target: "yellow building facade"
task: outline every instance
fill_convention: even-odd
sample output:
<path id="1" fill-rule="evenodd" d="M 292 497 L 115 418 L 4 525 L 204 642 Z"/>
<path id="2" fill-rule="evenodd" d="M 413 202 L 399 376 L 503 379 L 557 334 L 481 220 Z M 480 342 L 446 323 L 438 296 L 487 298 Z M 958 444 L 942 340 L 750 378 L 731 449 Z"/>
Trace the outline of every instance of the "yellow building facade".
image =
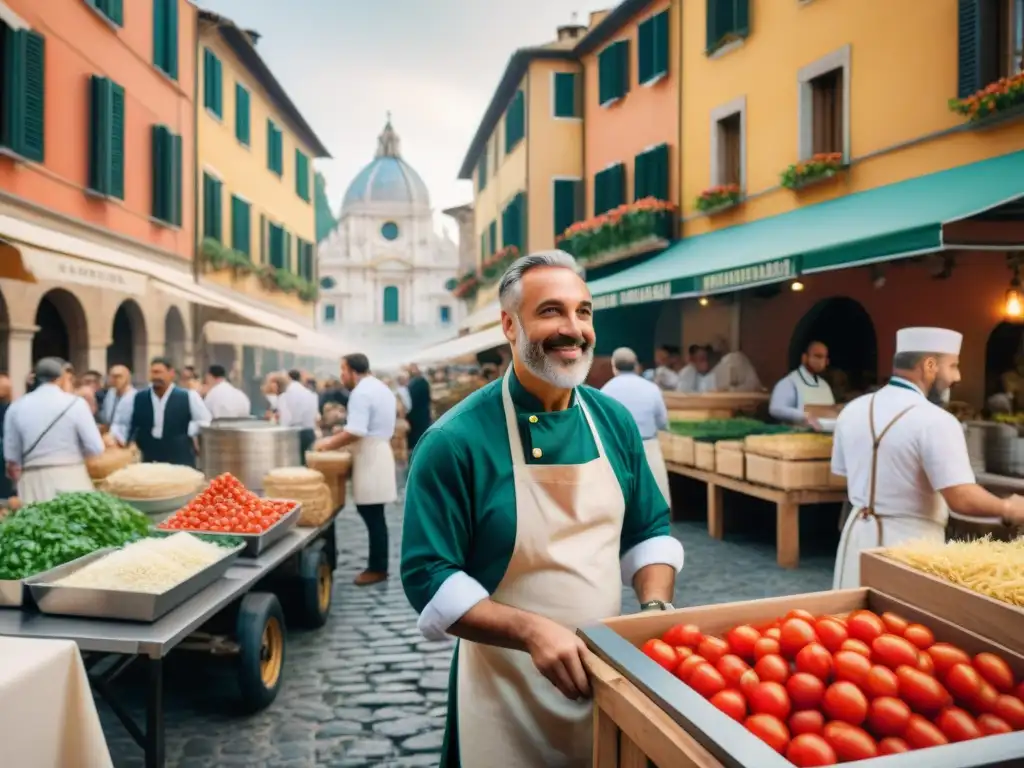
<path id="1" fill-rule="evenodd" d="M 196 98 L 198 167 L 197 172 L 197 235 L 203 282 L 234 292 L 311 325 L 315 318 L 317 280 L 313 161 L 330 155 L 255 50 L 258 36 L 213 13 L 201 12 L 198 48 L 198 85 Z"/>

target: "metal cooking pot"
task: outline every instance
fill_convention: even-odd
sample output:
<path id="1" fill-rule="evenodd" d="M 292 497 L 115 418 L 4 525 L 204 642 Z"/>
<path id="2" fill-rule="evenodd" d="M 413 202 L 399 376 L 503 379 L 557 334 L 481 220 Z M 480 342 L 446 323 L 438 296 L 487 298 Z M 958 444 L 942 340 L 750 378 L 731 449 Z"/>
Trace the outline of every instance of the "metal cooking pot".
<path id="1" fill-rule="evenodd" d="M 240 419 L 236 420 L 219 420 L 202 429 L 200 437 L 201 453 L 201 470 L 210 479 L 224 472 L 229 472 L 239 479 L 246 487 L 256 493 L 263 493 L 263 477 L 272 469 L 303 465 L 300 449 L 300 429 L 293 427 L 284 427 L 265 420 Z"/>

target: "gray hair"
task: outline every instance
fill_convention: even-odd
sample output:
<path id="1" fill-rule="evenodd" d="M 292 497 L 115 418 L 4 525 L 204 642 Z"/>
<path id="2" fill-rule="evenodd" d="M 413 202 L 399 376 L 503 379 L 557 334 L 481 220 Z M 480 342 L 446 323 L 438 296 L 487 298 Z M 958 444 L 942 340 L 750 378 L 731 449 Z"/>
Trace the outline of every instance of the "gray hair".
<path id="1" fill-rule="evenodd" d="M 569 253 L 556 249 L 526 255 L 516 260 L 506 271 L 500 280 L 499 289 L 499 300 L 502 309 L 508 312 L 517 310 L 521 302 L 523 276 L 529 271 L 538 267 L 553 267 L 569 269 L 582 278 L 584 273 L 582 268 Z"/>
<path id="2" fill-rule="evenodd" d="M 611 362 L 612 366 L 616 372 L 630 372 L 635 370 L 638 363 L 637 355 L 633 350 L 627 347 L 620 347 L 613 351 L 611 358 Z"/>
<path id="3" fill-rule="evenodd" d="M 39 360 L 35 366 L 35 378 L 38 383 L 45 383 L 52 382 L 60 378 L 67 369 L 67 362 L 58 357 L 46 357 Z"/>

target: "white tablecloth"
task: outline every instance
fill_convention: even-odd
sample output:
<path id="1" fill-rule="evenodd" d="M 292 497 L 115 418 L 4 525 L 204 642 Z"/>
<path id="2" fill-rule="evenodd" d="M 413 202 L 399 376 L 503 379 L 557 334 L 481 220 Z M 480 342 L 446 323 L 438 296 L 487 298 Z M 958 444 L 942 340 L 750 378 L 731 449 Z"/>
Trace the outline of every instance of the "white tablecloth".
<path id="1" fill-rule="evenodd" d="M 43 640 L 0 637 L 0 765 L 23 768 L 110 768 L 112 764 L 81 657 L 75 642 L 63 640 Z"/>

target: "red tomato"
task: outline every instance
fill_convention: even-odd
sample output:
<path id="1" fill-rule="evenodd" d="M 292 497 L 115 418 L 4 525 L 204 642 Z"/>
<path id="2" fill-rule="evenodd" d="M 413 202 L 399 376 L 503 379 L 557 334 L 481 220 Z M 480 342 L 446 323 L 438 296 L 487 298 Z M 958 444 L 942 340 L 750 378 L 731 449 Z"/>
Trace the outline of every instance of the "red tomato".
<path id="1" fill-rule="evenodd" d="M 965 702 L 969 708 L 976 714 L 986 713 L 994 713 L 999 694 L 993 686 L 983 679 L 976 695 L 969 701 Z"/>
<path id="2" fill-rule="evenodd" d="M 806 709 L 812 709 L 818 707 L 824 695 L 825 689 L 825 684 L 819 677 L 803 672 L 798 672 L 789 678 L 786 683 L 786 689 L 795 708 L 799 710 Z"/>
<path id="3" fill-rule="evenodd" d="M 773 654 L 779 655 L 780 651 L 780 646 L 778 640 L 768 637 L 760 637 L 754 645 L 754 658 L 757 660 L 766 655 Z"/>
<path id="4" fill-rule="evenodd" d="M 936 719 L 935 723 L 950 742 L 968 741 L 983 736 L 982 732 L 970 714 L 958 707 L 946 707 Z"/>
<path id="5" fill-rule="evenodd" d="M 690 673 L 686 682 L 692 688 L 707 699 L 726 688 L 726 682 L 722 675 L 709 663 L 703 663 L 698 666 Z"/>
<path id="6" fill-rule="evenodd" d="M 743 725 L 752 733 L 778 752 L 784 754 L 790 739 L 788 730 L 784 723 L 777 718 L 770 715 L 759 714 L 748 717 Z"/>
<path id="7" fill-rule="evenodd" d="M 733 653 L 744 659 L 753 659 L 755 646 L 761 635 L 756 629 L 748 625 L 741 625 L 730 630 L 727 634 L 725 639 Z"/>
<path id="8" fill-rule="evenodd" d="M 901 698 L 909 704 L 915 711 L 932 714 L 952 704 L 952 697 L 942 684 L 936 679 L 922 672 L 915 667 L 905 665 L 897 668 L 896 672 L 899 682 Z"/>
<path id="9" fill-rule="evenodd" d="M 955 665 L 961 663 L 968 665 L 972 663 L 970 658 L 965 652 L 953 645 L 948 643 L 941 642 L 934 644 L 927 649 L 927 653 L 932 659 L 934 663 L 935 674 L 940 678 L 944 678 L 948 671 Z"/>
<path id="10" fill-rule="evenodd" d="M 903 665 L 917 666 L 918 662 L 919 651 L 913 644 L 902 637 L 891 634 L 883 634 L 873 640 L 871 645 L 872 651 L 872 657 L 876 662 L 893 669 Z"/>
<path id="11" fill-rule="evenodd" d="M 814 628 L 821 644 L 832 653 L 838 652 L 842 644 L 848 637 L 848 633 L 845 627 L 835 619 L 826 617 L 819 620 L 815 623 Z"/>
<path id="12" fill-rule="evenodd" d="M 772 626 L 767 629 L 763 632 L 763 636 L 771 638 L 777 640 L 779 640 L 781 636 L 781 629 L 777 626 Z"/>
<path id="13" fill-rule="evenodd" d="M 720 658 L 729 652 L 729 646 L 724 640 L 714 637 L 704 637 L 697 647 L 697 653 L 701 655 L 713 664 L 717 663 Z"/>
<path id="14" fill-rule="evenodd" d="M 812 613 L 804 609 L 791 609 L 784 617 L 784 621 L 795 618 L 804 620 L 813 625 L 816 619 Z"/>
<path id="15" fill-rule="evenodd" d="M 655 638 L 651 639 L 644 643 L 641 649 L 645 655 L 667 670 L 672 671 L 678 666 L 679 660 L 678 656 L 674 648 L 663 641 Z"/>
<path id="16" fill-rule="evenodd" d="M 910 624 L 906 629 L 903 636 L 921 650 L 926 650 L 934 644 L 934 635 L 930 629 L 920 624 Z"/>
<path id="17" fill-rule="evenodd" d="M 824 738 L 834 750 L 839 761 L 844 762 L 875 758 L 878 754 L 877 746 L 874 740 L 867 732 L 860 728 L 843 722 L 830 722 L 825 727 L 823 731 Z"/>
<path id="18" fill-rule="evenodd" d="M 840 647 L 840 650 L 845 651 L 850 651 L 861 655 L 869 659 L 871 658 L 871 649 L 866 643 L 849 637 L 847 640 L 843 641 Z"/>
<path id="19" fill-rule="evenodd" d="M 1021 681 L 1018 685 L 1016 689 L 1015 694 L 1020 699 L 1024 700 L 1024 681 Z"/>
<path id="20" fill-rule="evenodd" d="M 892 612 L 883 612 L 880 617 L 886 628 L 886 632 L 902 637 L 906 629 L 909 625 L 908 621 L 899 615 Z"/>
<path id="21" fill-rule="evenodd" d="M 809 733 L 820 734 L 824 726 L 825 722 L 824 717 L 821 712 L 815 709 L 808 709 L 793 713 L 789 718 L 788 725 L 790 732 L 794 735 Z"/>
<path id="22" fill-rule="evenodd" d="M 811 674 L 823 680 L 828 680 L 831 675 L 833 666 L 832 654 L 820 643 L 812 643 L 805 646 L 797 653 L 795 661 L 797 670 Z"/>
<path id="23" fill-rule="evenodd" d="M 674 649 L 680 661 L 684 660 L 690 656 L 694 655 L 694 651 L 690 648 L 686 646 L 675 646 Z"/>
<path id="24" fill-rule="evenodd" d="M 756 672 L 752 669 L 749 669 L 741 675 L 739 683 L 739 689 L 745 696 L 749 696 L 754 689 L 759 685 L 761 681 Z"/>
<path id="25" fill-rule="evenodd" d="M 966 663 L 957 663 L 950 668 L 943 679 L 949 692 L 962 701 L 970 702 L 978 695 L 983 679 L 974 667 Z"/>
<path id="26" fill-rule="evenodd" d="M 808 768 L 814 766 L 825 766 L 834 765 L 838 759 L 834 750 L 821 736 L 810 733 L 804 733 L 794 737 L 786 751 L 785 755 L 788 760 L 799 768 Z"/>
<path id="27" fill-rule="evenodd" d="M 762 682 L 752 690 L 748 698 L 748 702 L 752 713 L 773 715 L 783 721 L 787 719 L 792 708 L 786 688 L 775 682 Z"/>
<path id="28" fill-rule="evenodd" d="M 811 623 L 802 618 L 790 618 L 785 621 L 781 628 L 781 634 L 779 640 L 782 655 L 788 658 L 794 657 L 804 646 L 817 641 L 815 631 Z"/>
<path id="29" fill-rule="evenodd" d="M 703 635 L 697 626 L 692 624 L 679 624 L 668 629 L 664 634 L 661 639 L 667 643 L 674 646 L 686 646 L 695 649 L 703 638 Z"/>
<path id="30" fill-rule="evenodd" d="M 918 656 L 917 668 L 926 674 L 933 676 L 935 675 L 935 666 L 931 656 L 926 652 L 921 652 Z"/>
<path id="31" fill-rule="evenodd" d="M 746 701 L 741 693 L 735 690 L 727 689 L 714 694 L 710 699 L 710 703 L 730 717 L 735 720 L 742 723 L 746 717 L 747 713 L 747 708 Z"/>
<path id="32" fill-rule="evenodd" d="M 907 727 L 904 732 L 903 737 L 912 749 L 920 749 L 949 744 L 948 740 L 943 734 L 941 730 L 922 716 L 916 713 L 911 715 Z"/>
<path id="33" fill-rule="evenodd" d="M 1021 700 L 1014 696 L 1004 694 L 998 696 L 993 707 L 993 713 L 1004 721 L 1015 731 L 1020 731 L 1024 730 L 1024 704 Z"/>
<path id="34" fill-rule="evenodd" d="M 861 687 L 869 697 L 894 697 L 899 695 L 899 683 L 896 674 L 889 668 L 879 665 L 873 665 L 869 671 Z"/>
<path id="35" fill-rule="evenodd" d="M 697 654 L 693 654 L 682 661 L 677 667 L 674 674 L 683 682 L 687 682 L 694 669 L 703 664 L 708 663 L 705 658 Z"/>
<path id="36" fill-rule="evenodd" d="M 785 683 L 788 678 L 790 673 L 789 666 L 785 659 L 778 655 L 766 655 L 756 662 L 754 669 L 761 681 L 771 681 L 781 683 Z"/>
<path id="37" fill-rule="evenodd" d="M 990 735 L 1010 733 L 1012 730 L 1008 723 L 997 716 L 989 713 L 984 713 L 979 716 L 976 721 L 979 728 L 984 735 Z"/>
<path id="38" fill-rule="evenodd" d="M 741 676 L 750 669 L 749 665 L 738 656 L 731 654 L 725 654 L 714 667 L 721 673 L 728 686 L 733 687 L 739 687 Z"/>
<path id="39" fill-rule="evenodd" d="M 859 686 L 863 685 L 871 669 L 872 665 L 868 658 L 852 651 L 841 651 L 833 657 L 835 676 L 837 680 L 846 680 L 854 683 Z"/>
<path id="40" fill-rule="evenodd" d="M 1014 676 L 1008 664 L 1000 657 L 992 653 L 984 652 L 976 655 L 973 660 L 973 665 L 982 677 L 1001 693 L 1010 693 L 1014 687 Z"/>
<path id="41" fill-rule="evenodd" d="M 860 725 L 866 718 L 868 711 L 868 700 L 860 689 L 852 683 L 847 681 L 839 681 L 829 686 L 824 695 L 822 705 L 823 712 L 832 719 L 853 725 Z"/>
<path id="42" fill-rule="evenodd" d="M 861 610 L 851 614 L 847 621 L 847 629 L 850 637 L 861 641 L 870 646 L 873 640 L 885 632 L 885 625 L 877 615 L 869 611 Z"/>
<path id="43" fill-rule="evenodd" d="M 878 745 L 879 756 L 884 755 L 898 754 L 910 751 L 910 747 L 904 739 L 893 737 L 888 737 L 881 740 Z"/>
<path id="44" fill-rule="evenodd" d="M 897 698 L 887 696 L 876 698 L 870 703 L 867 719 L 868 728 L 878 736 L 897 736 L 902 734 L 908 724 L 911 713 L 910 707 L 905 703 Z"/>

